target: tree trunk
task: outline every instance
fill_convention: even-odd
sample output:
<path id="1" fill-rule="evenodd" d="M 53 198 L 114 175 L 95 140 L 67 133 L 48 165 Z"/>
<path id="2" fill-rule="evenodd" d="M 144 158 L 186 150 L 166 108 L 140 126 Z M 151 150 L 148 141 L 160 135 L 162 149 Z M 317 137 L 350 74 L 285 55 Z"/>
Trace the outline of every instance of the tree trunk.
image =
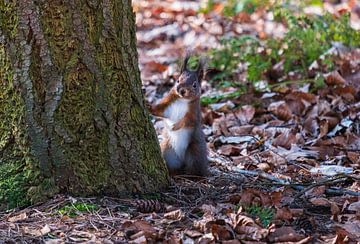
<path id="1" fill-rule="evenodd" d="M 0 207 L 13 207 L 43 200 L 57 193 L 68 193 L 80 195 L 108 194 L 119 195 L 135 192 L 147 192 L 156 191 L 167 185 L 168 179 L 166 167 L 162 159 L 156 135 L 144 104 L 138 67 L 135 37 L 135 23 L 130 0 L 0 0 L 0 152 Z"/>

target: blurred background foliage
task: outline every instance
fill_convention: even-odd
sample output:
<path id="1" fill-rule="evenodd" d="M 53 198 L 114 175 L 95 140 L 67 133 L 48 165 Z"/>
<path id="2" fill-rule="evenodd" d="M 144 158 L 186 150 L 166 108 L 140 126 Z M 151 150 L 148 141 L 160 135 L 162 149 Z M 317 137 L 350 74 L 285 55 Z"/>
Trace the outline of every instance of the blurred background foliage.
<path id="1" fill-rule="evenodd" d="M 244 12 L 251 14 L 260 9 L 270 12 L 273 16 L 275 21 L 283 23 L 288 29 L 281 38 L 275 37 L 270 37 L 263 40 L 251 35 L 241 35 L 221 39 L 221 47 L 211 49 L 208 53 L 210 62 L 208 67 L 220 69 L 220 73 L 213 77 L 214 80 L 230 80 L 233 73 L 237 71 L 241 63 L 245 63 L 247 71 L 247 80 L 256 83 L 263 80 L 267 80 L 271 82 L 287 82 L 292 79 L 287 75 L 291 72 L 297 74 L 296 79 L 305 82 L 312 82 L 316 85 L 321 85 L 323 81 L 323 73 L 332 69 L 336 60 L 336 54 L 328 50 L 335 46 L 347 48 L 360 47 L 360 32 L 352 28 L 350 24 L 350 14 L 346 12 L 338 16 L 326 12 L 322 15 L 306 14 L 303 8 L 313 5 L 322 6 L 323 2 L 315 0 L 301 1 L 270 1 L 248 0 L 228 0 L 221 1 L 223 5 L 222 14 L 228 17 L 233 17 Z M 219 1 L 209 0 L 203 2 L 200 12 L 207 13 L 215 9 Z M 309 67 L 316 62 L 316 69 L 309 71 Z"/>

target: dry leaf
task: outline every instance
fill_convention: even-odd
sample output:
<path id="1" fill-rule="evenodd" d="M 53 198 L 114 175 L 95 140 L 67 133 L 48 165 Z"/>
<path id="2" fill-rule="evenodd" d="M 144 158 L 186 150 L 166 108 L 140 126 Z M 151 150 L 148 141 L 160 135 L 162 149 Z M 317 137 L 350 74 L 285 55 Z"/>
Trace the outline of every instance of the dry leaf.
<path id="1" fill-rule="evenodd" d="M 232 234 L 232 230 L 228 227 L 230 226 L 224 225 L 212 224 L 210 228 L 211 230 L 211 232 L 216 239 L 217 240 L 219 241 L 233 239 L 234 237 Z"/>
<path id="2" fill-rule="evenodd" d="M 349 236 L 351 239 L 355 240 L 359 240 L 360 238 L 360 220 L 353 220 L 353 219 L 348 221 L 344 224 L 338 224 L 337 227 L 341 229 L 345 235 Z M 338 230 L 337 231 L 338 233 Z"/>
<path id="3" fill-rule="evenodd" d="M 274 218 L 280 220 L 291 220 L 293 217 L 292 213 L 289 208 L 285 207 L 281 208 L 276 208 L 276 213 Z"/>
<path id="4" fill-rule="evenodd" d="M 348 207 L 348 210 L 353 211 L 360 213 L 360 201 L 356 201 L 358 202 L 351 203 Z"/>
<path id="5" fill-rule="evenodd" d="M 23 228 L 23 232 L 27 234 L 29 234 L 36 237 L 47 235 L 51 231 L 48 225 L 46 224 L 44 227 L 40 228 L 30 228 L 26 226 Z"/>
<path id="6" fill-rule="evenodd" d="M 146 244 L 147 242 L 146 237 L 143 235 L 141 236 L 136 239 L 129 242 L 129 243 L 140 244 Z"/>
<path id="7" fill-rule="evenodd" d="M 327 207 L 330 206 L 330 201 L 328 199 L 324 198 L 312 198 L 308 200 L 314 205 L 317 206 L 323 206 Z"/>
<path id="8" fill-rule="evenodd" d="M 268 110 L 268 111 L 273 113 L 274 114 L 280 119 L 286 121 L 290 120 L 292 117 L 293 116 L 291 111 L 287 104 L 283 101 L 278 101 L 280 102 L 275 102 L 269 105 Z"/>
<path id="9" fill-rule="evenodd" d="M 19 214 L 14 216 L 9 217 L 8 220 L 10 222 L 15 222 L 27 219 L 27 215 L 26 212 L 23 212 Z"/>
<path id="10" fill-rule="evenodd" d="M 180 220 L 184 215 L 184 213 L 180 210 L 182 209 L 178 209 L 173 211 L 172 211 L 164 214 L 164 217 L 168 219 L 176 220 Z"/>
<path id="11" fill-rule="evenodd" d="M 185 234 L 190 237 L 193 238 L 197 238 L 202 236 L 203 234 L 201 232 L 194 230 L 185 230 L 184 233 Z"/>
<path id="12" fill-rule="evenodd" d="M 275 229 L 275 231 L 270 233 L 268 238 L 270 242 L 295 242 L 303 240 L 305 238 L 304 235 L 299 234 L 291 227 L 285 226 L 287 227 L 282 227 Z"/>
<path id="13" fill-rule="evenodd" d="M 341 85 L 346 83 L 345 79 L 340 75 L 338 71 L 332 71 L 332 72 L 325 74 L 324 73 L 325 82 L 329 85 Z"/>
<path id="14" fill-rule="evenodd" d="M 239 121 L 241 122 L 241 125 L 246 124 L 248 124 L 253 118 L 255 114 L 255 109 L 254 107 L 249 105 L 244 105 L 246 106 L 243 106 L 239 109 L 235 111 L 234 110 L 234 114 Z"/>

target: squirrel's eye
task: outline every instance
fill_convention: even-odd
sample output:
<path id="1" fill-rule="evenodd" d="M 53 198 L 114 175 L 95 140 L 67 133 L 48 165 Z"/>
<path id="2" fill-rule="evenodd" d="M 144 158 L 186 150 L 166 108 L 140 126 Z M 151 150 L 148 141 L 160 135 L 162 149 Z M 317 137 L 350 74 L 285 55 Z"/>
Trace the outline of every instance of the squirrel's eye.
<path id="1" fill-rule="evenodd" d="M 193 84 L 193 88 L 196 88 L 197 86 L 196 82 L 194 83 Z"/>
<path id="2" fill-rule="evenodd" d="M 180 82 L 178 78 L 177 83 L 179 83 Z"/>

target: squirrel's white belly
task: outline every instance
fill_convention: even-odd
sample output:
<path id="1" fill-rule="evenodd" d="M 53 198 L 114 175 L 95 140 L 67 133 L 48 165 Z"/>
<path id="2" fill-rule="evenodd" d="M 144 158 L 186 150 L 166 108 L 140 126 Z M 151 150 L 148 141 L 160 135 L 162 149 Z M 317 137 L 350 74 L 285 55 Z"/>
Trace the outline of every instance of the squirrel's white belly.
<path id="1" fill-rule="evenodd" d="M 189 100 L 185 99 L 178 99 L 169 106 L 168 106 L 164 112 L 165 120 L 164 118 L 165 125 L 167 129 L 171 145 L 178 157 L 182 160 L 184 159 L 185 153 L 190 141 L 192 130 L 191 128 L 181 128 L 178 130 L 172 130 L 173 125 L 184 117 L 188 110 L 188 106 Z"/>

